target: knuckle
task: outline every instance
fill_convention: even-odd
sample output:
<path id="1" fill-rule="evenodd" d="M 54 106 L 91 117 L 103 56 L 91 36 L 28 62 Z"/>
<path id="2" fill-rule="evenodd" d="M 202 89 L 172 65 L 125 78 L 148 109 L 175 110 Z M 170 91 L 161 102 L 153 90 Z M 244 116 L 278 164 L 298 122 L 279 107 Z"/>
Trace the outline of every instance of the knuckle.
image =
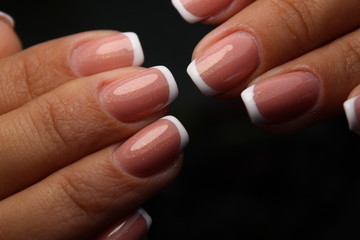
<path id="1" fill-rule="evenodd" d="M 344 64 L 345 64 L 344 68 L 346 72 L 352 76 L 357 75 L 355 76 L 360 76 L 360 39 L 354 36 L 348 36 L 346 37 L 345 37 L 343 42 L 340 44 L 340 48 L 344 59 Z M 353 76 L 349 78 L 353 79 Z"/>
<path id="2" fill-rule="evenodd" d="M 62 203 L 65 209 L 73 215 L 81 216 L 90 217 L 90 218 L 103 211 L 104 207 L 95 195 L 96 191 L 92 186 L 85 181 L 79 172 L 72 172 L 72 175 L 62 174 L 58 173 L 56 181 L 57 185 L 56 189 L 60 190 L 60 196 L 62 196 Z"/>
<path id="3" fill-rule="evenodd" d="M 133 179 L 128 179 L 114 172 L 117 171 L 111 167 L 111 171 L 102 165 L 95 167 L 97 168 L 88 169 L 89 171 L 65 171 L 59 173 L 55 179 L 56 185 L 55 189 L 58 189 L 64 197 L 62 198 L 66 209 L 76 215 L 91 218 L 108 210 L 113 208 L 114 206 L 118 206 L 122 199 L 129 198 L 137 199 L 139 194 L 138 189 L 142 183 Z M 90 173 L 94 170 L 94 174 Z"/>
<path id="4" fill-rule="evenodd" d="M 271 7 L 274 11 L 275 19 L 280 20 L 279 25 L 287 31 L 295 43 L 301 48 L 306 48 L 309 42 L 313 41 L 314 36 L 316 33 L 314 26 L 316 26 L 314 17 L 316 16 L 316 12 L 318 12 L 318 8 L 316 1 L 310 0 L 270 0 Z"/>
<path id="5" fill-rule="evenodd" d="M 65 133 L 70 130 L 65 128 L 70 128 L 71 124 L 69 122 L 65 117 L 68 111 L 67 108 L 68 107 L 60 98 L 55 95 L 51 95 L 51 100 L 43 97 L 42 101 L 38 101 L 38 104 L 34 104 L 34 106 L 29 113 L 29 118 L 36 131 L 42 138 L 45 143 L 49 142 L 58 146 L 68 145 L 71 140 Z"/>

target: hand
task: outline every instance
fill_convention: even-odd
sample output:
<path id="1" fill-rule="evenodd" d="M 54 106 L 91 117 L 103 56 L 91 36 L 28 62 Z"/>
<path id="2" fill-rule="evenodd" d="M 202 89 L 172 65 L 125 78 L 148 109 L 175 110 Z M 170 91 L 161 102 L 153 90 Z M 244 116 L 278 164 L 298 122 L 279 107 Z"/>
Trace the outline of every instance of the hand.
<path id="1" fill-rule="evenodd" d="M 345 99 L 351 99 L 345 105 L 351 129 L 359 131 L 360 121 L 360 85 L 360 57 L 360 20 L 359 15 L 360 1 L 352 0 L 346 2 L 322 0 L 221 0 L 212 5 L 212 0 L 174 0 L 173 2 L 185 18 L 191 22 L 202 21 L 206 23 L 224 23 L 205 37 L 197 46 L 193 55 L 194 60 L 188 69 L 189 74 L 204 94 L 227 98 L 237 97 L 241 94 L 253 122 L 268 130 L 276 132 L 291 132 L 311 125 L 340 113 Z"/>
<path id="2" fill-rule="evenodd" d="M 132 33 L 121 33 L 113 31 L 91 31 L 53 40 L 22 51 L 20 42 L 13 30 L 11 18 L 4 14 L 0 14 L 0 33 L 2 37 L 0 48 L 0 143 L 0 239 L 87 239 L 99 236 L 108 239 L 143 239 L 151 220 L 143 210 L 137 210 L 141 204 L 162 189 L 175 178 L 180 169 L 182 160 L 181 149 L 185 146 L 188 137 L 184 128 L 176 118 L 169 116 L 164 118 L 167 106 L 177 95 L 176 83 L 168 69 L 162 66 L 146 69 L 138 67 L 143 59 L 141 47 L 136 35 Z"/>

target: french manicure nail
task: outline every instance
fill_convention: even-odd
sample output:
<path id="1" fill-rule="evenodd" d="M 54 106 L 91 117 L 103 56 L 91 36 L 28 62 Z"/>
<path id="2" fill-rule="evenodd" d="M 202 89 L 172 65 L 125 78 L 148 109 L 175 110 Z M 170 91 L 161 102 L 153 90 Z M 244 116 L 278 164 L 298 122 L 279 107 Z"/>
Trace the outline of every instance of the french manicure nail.
<path id="1" fill-rule="evenodd" d="M 189 75 L 204 95 L 215 95 L 231 89 L 244 81 L 257 67 L 259 59 L 257 47 L 254 38 L 247 33 L 243 32 L 235 32 L 216 43 L 195 59 L 188 67 L 187 71 Z"/>
<path id="2" fill-rule="evenodd" d="M 209 0 L 172 0 L 172 3 L 174 6 L 185 20 L 190 23 L 194 23 L 202 20 L 213 15 L 214 14 L 220 11 L 230 4 L 233 0 L 215 0 L 217 1 Z"/>
<path id="3" fill-rule="evenodd" d="M 129 32 L 127 33 L 119 33 L 99 38 L 85 43 L 76 48 L 73 52 L 71 58 L 72 68 L 81 75 L 86 76 L 122 67 L 137 66 L 141 65 L 144 60 L 144 54 L 138 37 L 135 33 Z"/>
<path id="4" fill-rule="evenodd" d="M 353 131 L 360 131 L 360 97 L 356 96 L 358 97 L 354 97 L 348 100 L 344 103 L 344 108 L 348 122 L 349 126 L 349 129 Z"/>
<path id="5" fill-rule="evenodd" d="M 0 11 L 0 20 L 3 20 L 12 27 L 14 27 L 15 23 L 13 18 L 8 14 L 4 12 Z"/>
<path id="6" fill-rule="evenodd" d="M 161 110 L 167 106 L 177 97 L 178 93 L 177 85 L 171 72 L 165 66 L 157 66 L 139 72 L 124 79 L 121 79 L 108 85 L 103 88 L 100 94 L 100 99 L 106 109 L 117 119 L 124 122 L 134 122 L 140 120 L 145 117 L 155 113 Z"/>
<path id="7" fill-rule="evenodd" d="M 140 208 L 136 212 L 114 224 L 112 227 L 99 237 L 96 239 L 101 240 L 117 240 L 121 239 L 134 240 L 139 240 L 143 239 L 146 235 L 151 225 L 152 221 L 151 217 L 148 214 L 144 209 Z"/>
<path id="8" fill-rule="evenodd" d="M 253 124 L 279 123 L 291 120 L 302 115 L 311 109 L 315 104 L 319 96 L 319 84 L 317 79 L 312 74 L 304 72 L 294 72 L 270 78 L 252 86 L 243 91 L 241 95 Z"/>
<path id="9" fill-rule="evenodd" d="M 181 152 L 188 142 L 189 137 L 187 132 L 179 120 L 172 116 L 167 116 L 146 127 L 131 137 L 115 151 L 115 158 L 121 169 L 133 176 L 140 177 L 148 177 L 162 171 L 173 164 L 179 156 Z"/>

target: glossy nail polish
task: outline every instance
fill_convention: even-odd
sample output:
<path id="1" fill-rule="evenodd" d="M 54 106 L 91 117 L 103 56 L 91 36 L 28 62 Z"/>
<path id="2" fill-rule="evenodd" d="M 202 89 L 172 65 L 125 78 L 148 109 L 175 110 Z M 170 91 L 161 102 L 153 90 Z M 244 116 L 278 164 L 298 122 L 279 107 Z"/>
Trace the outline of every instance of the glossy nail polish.
<path id="1" fill-rule="evenodd" d="M 103 234 L 96 239 L 99 240 L 117 240 L 121 239 L 132 240 L 142 240 L 146 235 L 150 227 L 152 222 L 151 218 L 148 214 L 144 209 L 140 208 L 135 212 L 124 218 L 118 222 Z"/>
<path id="2" fill-rule="evenodd" d="M 161 110 L 170 104 L 178 95 L 178 88 L 173 76 L 167 68 L 163 66 L 157 66 L 144 70 L 122 79 L 120 79 L 106 86 L 101 90 L 100 99 L 106 109 L 117 119 L 124 122 L 134 122 L 140 120 L 145 117 L 155 113 Z"/>
<path id="3" fill-rule="evenodd" d="M 243 91 L 241 95 L 253 123 L 257 124 L 278 123 L 292 120 L 304 114 L 312 108 L 316 103 L 318 99 L 320 90 L 318 81 L 312 74 L 304 72 L 294 72 L 270 78 L 256 84 Z"/>
<path id="4" fill-rule="evenodd" d="M 240 84 L 256 69 L 259 61 L 258 51 L 254 39 L 250 34 L 243 32 L 235 32 L 216 43 L 195 59 L 188 67 L 187 72 L 194 82 L 202 92 L 204 95 L 215 95 L 227 91 Z"/>
<path id="5" fill-rule="evenodd" d="M 348 100 L 344 103 L 344 108 L 348 122 L 349 126 L 349 129 L 353 131 L 360 131 L 360 97 L 356 96 L 358 97 L 354 97 Z"/>
<path id="6" fill-rule="evenodd" d="M 0 20 L 3 20 L 4 21 L 12 27 L 13 27 L 15 23 L 13 18 L 8 14 L 4 12 L 0 11 Z"/>
<path id="7" fill-rule="evenodd" d="M 81 45 L 74 50 L 71 57 L 71 62 L 73 69 L 81 75 L 86 76 L 122 67 L 137 66 L 141 65 L 144 60 L 144 54 L 139 39 L 135 33 L 128 32 L 130 33 L 119 33 L 92 40 Z"/>
<path id="8" fill-rule="evenodd" d="M 181 123 L 174 116 L 169 116 L 162 118 L 138 132 L 130 138 L 115 151 L 115 159 L 121 169 L 131 175 L 138 177 L 148 177 L 163 171 L 172 165 L 176 161 L 184 147 L 185 147 L 188 141 L 189 137 L 187 132 Z"/>
<path id="9" fill-rule="evenodd" d="M 215 14 L 223 9 L 229 5 L 233 1 L 231 0 L 215 0 L 217 1 L 211 0 L 172 0 L 172 2 L 174 6 L 185 20 L 190 23 L 194 23 L 202 20 Z"/>

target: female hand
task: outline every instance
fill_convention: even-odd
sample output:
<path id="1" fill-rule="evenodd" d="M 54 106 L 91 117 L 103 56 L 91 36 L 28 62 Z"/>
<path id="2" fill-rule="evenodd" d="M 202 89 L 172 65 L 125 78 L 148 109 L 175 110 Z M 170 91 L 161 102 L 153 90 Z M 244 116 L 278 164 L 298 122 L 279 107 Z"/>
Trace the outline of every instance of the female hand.
<path id="1" fill-rule="evenodd" d="M 200 21 L 211 24 L 224 23 L 205 37 L 197 46 L 193 55 L 193 60 L 188 69 L 188 73 L 204 94 L 227 98 L 237 97 L 241 94 L 253 122 L 268 130 L 276 132 L 291 132 L 303 128 L 340 113 L 344 104 L 351 130 L 359 131 L 360 121 L 360 30 L 360 1 L 352 0 L 344 2 L 333 0 L 223 0 L 216 1 L 208 0 L 173 0 L 174 4 L 186 20 L 193 22 Z"/>
<path id="2" fill-rule="evenodd" d="M 0 13 L 0 33 L 2 37 L 0 45 L 0 197 L 0 239 L 87 239 L 99 237 L 106 239 L 139 239 L 144 238 L 151 219 L 139 206 L 171 182 L 180 170 L 182 160 L 181 151 L 188 139 L 186 131 L 176 118 L 170 116 L 164 117 L 167 105 L 177 96 L 176 84 L 168 69 L 162 66 L 146 69 L 138 67 L 143 61 L 141 46 L 135 34 L 110 31 L 94 31 L 81 33 L 40 44 L 21 51 L 21 44 L 13 29 L 13 22 L 8 15 Z"/>

